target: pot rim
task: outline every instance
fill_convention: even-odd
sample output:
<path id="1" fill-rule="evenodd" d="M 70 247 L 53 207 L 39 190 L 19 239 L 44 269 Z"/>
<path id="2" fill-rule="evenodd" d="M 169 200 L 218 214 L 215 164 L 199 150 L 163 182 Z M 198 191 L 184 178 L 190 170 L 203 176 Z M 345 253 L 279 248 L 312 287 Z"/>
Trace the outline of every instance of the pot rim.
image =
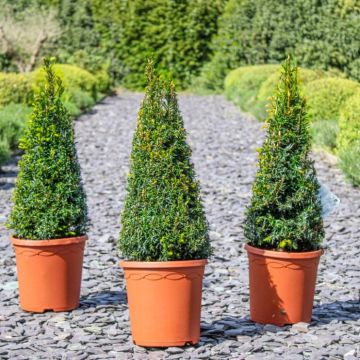
<path id="1" fill-rule="evenodd" d="M 130 261 L 124 260 L 120 261 L 120 266 L 125 269 L 136 268 L 145 269 L 156 268 L 154 269 L 173 268 L 178 268 L 199 267 L 204 266 L 208 263 L 208 259 L 198 259 L 194 260 L 185 260 L 163 261 Z"/>
<path id="2" fill-rule="evenodd" d="M 244 245 L 244 249 L 249 253 L 256 255 L 267 257 L 283 259 L 308 259 L 317 258 L 324 254 L 324 249 L 315 250 L 311 251 L 303 252 L 291 252 L 281 251 L 269 250 L 256 247 L 250 245 L 246 243 Z"/>
<path id="3" fill-rule="evenodd" d="M 11 242 L 13 246 L 23 246 L 36 247 L 51 246 L 68 245 L 73 244 L 82 243 L 89 239 L 87 235 L 83 235 L 81 236 L 77 236 L 65 238 L 62 238 L 43 240 L 21 239 L 14 236 L 11 236 Z"/>

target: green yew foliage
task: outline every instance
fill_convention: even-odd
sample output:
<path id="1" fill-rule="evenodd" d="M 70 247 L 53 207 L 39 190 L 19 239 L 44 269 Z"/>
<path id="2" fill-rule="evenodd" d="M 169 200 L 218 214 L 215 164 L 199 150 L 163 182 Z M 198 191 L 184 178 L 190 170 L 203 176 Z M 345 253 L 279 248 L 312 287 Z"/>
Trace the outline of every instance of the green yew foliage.
<path id="1" fill-rule="evenodd" d="M 19 144 L 24 153 L 19 163 L 19 172 L 13 197 L 14 205 L 8 223 L 9 228 L 13 229 L 17 237 L 25 239 L 41 240 L 84 235 L 88 227 L 86 196 L 83 188 L 74 139 L 74 132 L 71 118 L 60 99 L 64 90 L 60 79 L 54 72 L 51 59 L 45 59 L 44 63 L 47 79 L 45 86 L 41 89 L 35 100 L 31 117 L 27 124 L 24 137 Z"/>
<path id="2" fill-rule="evenodd" d="M 250 206 L 246 209 L 246 217 L 244 229 L 245 234 L 250 244 L 256 247 L 276 250 L 299 251 L 309 251 L 319 248 L 324 237 L 323 221 L 321 214 L 322 209 L 318 196 L 319 187 L 313 162 L 309 157 L 311 146 L 311 141 L 309 133 L 309 119 L 304 98 L 299 93 L 297 67 L 293 65 L 291 58 L 288 58 L 283 65 L 282 73 L 267 121 L 268 131 L 263 145 L 259 152 L 259 166 L 253 186 L 253 193 Z"/>
<path id="3" fill-rule="evenodd" d="M 129 260 L 146 261 L 158 261 L 204 259 L 211 255 L 207 223 L 200 198 L 198 181 L 196 181 L 193 165 L 190 161 L 191 151 L 186 141 L 186 133 L 181 115 L 178 107 L 174 84 L 168 81 L 162 81 L 155 73 L 151 61 L 147 68 L 148 84 L 143 102 L 138 115 L 137 128 L 133 138 L 130 172 L 128 177 L 127 196 L 121 218 L 122 227 L 119 242 L 119 247 L 123 255 Z"/>
<path id="4" fill-rule="evenodd" d="M 198 75 L 202 66 L 210 58 L 210 40 L 217 30 L 217 19 L 224 5 L 225 0 L 184 0 L 180 1 L 168 0 L 120 0 L 123 16 L 119 29 L 120 33 L 117 45 L 117 54 L 124 67 L 124 77 L 121 83 L 126 87 L 132 89 L 143 89 L 146 84 L 142 75 L 145 69 L 143 58 L 153 57 L 158 73 L 174 80 L 179 87 L 185 88 L 190 84 L 193 77 Z"/>
<path id="5" fill-rule="evenodd" d="M 218 30 L 212 41 L 211 48 L 213 54 L 212 58 L 204 67 L 201 74 L 202 82 L 209 90 L 221 90 L 223 86 L 223 81 L 228 72 L 241 66 L 280 63 L 288 53 L 293 53 L 302 67 L 328 70 L 337 69 L 343 72 L 349 77 L 360 81 L 360 6 L 358 0 L 298 0 L 294 1 L 282 0 L 229 0 L 218 20 Z"/>

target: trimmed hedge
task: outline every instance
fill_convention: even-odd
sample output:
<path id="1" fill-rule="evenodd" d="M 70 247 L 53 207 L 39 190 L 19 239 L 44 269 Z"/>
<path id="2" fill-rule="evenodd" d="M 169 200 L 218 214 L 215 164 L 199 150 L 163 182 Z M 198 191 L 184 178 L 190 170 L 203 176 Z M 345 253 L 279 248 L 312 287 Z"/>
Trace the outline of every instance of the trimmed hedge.
<path id="1" fill-rule="evenodd" d="M 45 73 L 43 69 L 39 69 L 27 74 L 5 73 L 0 73 L 0 164 L 4 163 L 10 156 L 12 145 L 8 144 L 7 136 L 1 134 L 7 132 L 7 124 L 12 124 L 25 121 L 27 109 L 23 104 L 30 105 L 33 101 L 34 96 L 44 84 L 46 79 Z M 77 117 L 85 110 L 91 107 L 108 92 L 109 94 L 111 82 L 108 75 L 105 71 L 101 71 L 94 75 L 85 70 L 73 65 L 58 64 L 53 66 L 55 70 L 63 81 L 65 86 L 65 90 L 62 96 L 63 103 L 73 117 Z M 16 116 L 19 120 L 14 120 Z M 1 110 L 1 106 L 6 106 L 2 109 Z M 19 138 L 18 134 L 16 142 Z"/>
<path id="2" fill-rule="evenodd" d="M 338 139 L 338 149 L 346 148 L 346 147 L 360 139 L 360 90 L 346 102 L 340 114 L 339 120 L 339 124 L 340 132 Z"/>
<path id="3" fill-rule="evenodd" d="M 317 146 L 326 150 L 332 153 L 336 153 L 337 141 L 337 137 L 339 132 L 339 128 L 337 120 L 319 120 L 315 121 L 311 124 L 311 132 L 313 143 Z"/>
<path id="4" fill-rule="evenodd" d="M 266 119 L 267 115 L 266 105 L 275 88 L 280 76 L 277 65 L 258 65 L 241 67 L 230 72 L 225 80 L 225 94 L 227 98 L 233 101 L 245 111 L 249 112 L 262 121 Z M 299 73 L 300 88 L 302 92 L 308 100 L 309 112 L 312 115 L 314 122 L 325 120 L 338 120 L 340 110 L 347 99 L 360 89 L 360 84 L 354 81 L 342 78 L 332 77 L 328 77 L 330 74 L 321 70 L 315 70 L 300 68 Z"/>
<path id="5" fill-rule="evenodd" d="M 106 72 L 101 71 L 94 75 L 83 69 L 73 65 L 63 64 L 57 64 L 53 66 L 55 71 L 60 77 L 64 84 L 65 91 L 63 97 L 64 103 L 71 115 L 75 117 L 81 114 L 85 110 L 91 108 L 96 102 L 109 93 L 111 84 L 109 76 Z M 35 83 L 35 87 L 39 88 L 44 80 L 44 73 L 41 68 L 34 72 Z"/>
<path id="6" fill-rule="evenodd" d="M 253 115 L 262 121 L 268 116 L 267 112 L 266 105 L 273 93 L 280 78 L 280 74 L 281 73 L 277 72 L 270 76 L 262 83 L 257 96 L 256 101 L 252 110 Z M 305 84 L 318 79 L 322 78 L 326 74 L 322 71 L 317 71 L 303 68 L 299 68 L 298 75 L 299 79 L 299 87 L 301 92 L 304 93 L 304 88 Z"/>
<path id="7" fill-rule="evenodd" d="M 224 86 L 225 96 L 239 106 L 243 111 L 251 111 L 256 104 L 256 101 L 259 90 L 263 82 L 280 69 L 280 65 L 260 65 L 256 66 L 247 66 L 241 67 L 230 72 L 225 79 Z"/>
<path id="8" fill-rule="evenodd" d="M 300 87 L 301 93 L 306 95 L 309 108 L 309 113 L 312 117 L 311 133 L 314 144 L 330 152 L 339 154 L 340 160 L 340 165 L 346 176 L 355 185 L 360 185 L 360 167 L 359 163 L 360 155 L 360 84 L 354 81 L 337 77 L 330 77 L 335 72 L 316 71 L 302 68 L 299 69 Z M 277 65 L 260 65 L 256 66 L 244 66 L 230 72 L 225 80 L 225 96 L 241 107 L 243 111 L 248 111 L 260 120 L 267 119 L 266 104 L 275 88 L 280 76 Z"/>
<path id="9" fill-rule="evenodd" d="M 308 100 L 309 108 L 314 120 L 338 120 L 341 109 L 345 104 L 346 101 L 360 89 L 360 84 L 354 81 L 340 78 L 326 78 L 308 83 L 304 88 L 305 93 Z"/>
<path id="10" fill-rule="evenodd" d="M 204 66 L 201 76 L 205 85 L 210 89 L 221 90 L 223 86 L 223 80 L 229 71 L 240 66 L 268 63 L 280 63 L 290 53 L 294 54 L 300 66 L 308 68 L 320 68 L 326 70 L 337 69 L 356 80 L 360 80 L 360 8 L 356 1 L 323 0 L 319 1 L 309 0 L 286 1 L 268 0 L 229 0 L 219 20 L 218 33 L 213 39 L 211 47 L 214 53 L 209 63 Z"/>
<path id="11" fill-rule="evenodd" d="M 28 74 L 6 73 L 0 73 L 0 106 L 5 106 L 11 103 L 31 103 L 33 95 L 32 85 L 32 81 Z"/>
<path id="12" fill-rule="evenodd" d="M 97 81 L 96 77 L 87 71 L 83 69 L 73 65 L 63 64 L 54 64 L 54 70 L 60 77 L 63 82 L 65 89 L 78 90 L 82 90 L 94 95 L 93 96 L 96 100 L 97 87 L 96 89 Z M 45 82 L 46 78 L 45 72 L 43 68 L 39 68 L 32 73 L 33 83 L 37 90 L 42 87 Z"/>
<path id="13" fill-rule="evenodd" d="M 339 126 L 340 130 L 337 143 L 339 152 L 340 162 L 340 166 L 349 180 L 356 186 L 360 186 L 360 91 L 359 91 L 347 101 L 340 114 L 339 121 Z"/>
<path id="14" fill-rule="evenodd" d="M 96 86 L 98 98 L 104 96 L 102 95 L 108 94 L 111 92 L 112 82 L 111 78 L 109 75 L 108 71 L 104 70 L 101 70 L 94 73 L 94 75 L 96 79 Z"/>
<path id="15" fill-rule="evenodd" d="M 73 65 L 61 64 L 57 64 L 53 67 L 64 83 L 65 91 L 63 99 L 72 115 L 75 116 L 79 115 L 82 111 L 91 107 L 106 94 L 110 92 L 111 81 L 108 75 L 105 71 L 101 71 L 94 75 L 85 70 Z M 34 95 L 44 83 L 45 79 L 45 72 L 40 68 L 28 74 L 4 73 L 0 73 L 0 106 L 4 106 L 11 103 L 20 103 L 31 104 L 33 100 Z"/>
<path id="16" fill-rule="evenodd" d="M 344 173 L 347 179 L 355 186 L 360 186 L 360 141 L 356 142 L 346 148 L 339 151 L 340 163 L 340 167 Z"/>
<path id="17" fill-rule="evenodd" d="M 11 154 L 11 151 L 17 147 L 19 140 L 23 133 L 24 125 L 32 110 L 27 106 L 22 104 L 10 104 L 0 109 L 0 165 L 8 160 Z"/>

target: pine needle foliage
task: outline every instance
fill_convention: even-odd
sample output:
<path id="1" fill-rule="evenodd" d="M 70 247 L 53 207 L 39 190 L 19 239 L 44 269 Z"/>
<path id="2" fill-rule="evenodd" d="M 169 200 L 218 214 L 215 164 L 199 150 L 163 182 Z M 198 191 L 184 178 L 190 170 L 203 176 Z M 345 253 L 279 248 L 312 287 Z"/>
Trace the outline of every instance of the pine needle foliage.
<path id="1" fill-rule="evenodd" d="M 318 198 L 319 184 L 317 180 L 313 162 L 309 157 L 311 142 L 309 131 L 309 119 L 304 98 L 299 94 L 298 71 L 290 57 L 283 63 L 282 74 L 272 104 L 267 122 L 268 131 L 263 145 L 259 152 L 259 166 L 253 186 L 253 193 L 250 205 L 247 209 L 244 231 L 249 243 L 253 246 L 266 249 L 292 251 L 311 251 L 319 248 L 324 237 L 323 221 L 321 215 L 321 204 Z"/>
<path id="2" fill-rule="evenodd" d="M 73 126 L 71 118 L 60 99 L 64 90 L 61 80 L 54 72 L 51 59 L 44 59 L 44 69 L 46 73 L 46 83 L 37 96 L 34 103 L 31 117 L 27 124 L 24 137 L 19 144 L 24 153 L 19 163 L 19 172 L 13 197 L 14 205 L 8 223 L 9 228 L 13 229 L 18 238 L 40 240 L 85 235 L 88 225 L 86 198 L 81 179 L 80 168 L 75 147 Z"/>
<path id="3" fill-rule="evenodd" d="M 121 218 L 122 227 L 119 240 L 119 248 L 125 258 L 138 261 L 162 261 L 204 259 L 211 255 L 207 223 L 200 198 L 198 182 L 195 178 L 194 168 L 190 160 L 191 150 L 186 141 L 186 133 L 178 106 L 174 83 L 161 80 L 154 72 L 153 64 L 150 60 L 147 67 L 147 77 L 148 83 L 143 101 L 138 115 L 136 131 L 133 138 L 130 172 L 128 177 L 127 196 Z"/>

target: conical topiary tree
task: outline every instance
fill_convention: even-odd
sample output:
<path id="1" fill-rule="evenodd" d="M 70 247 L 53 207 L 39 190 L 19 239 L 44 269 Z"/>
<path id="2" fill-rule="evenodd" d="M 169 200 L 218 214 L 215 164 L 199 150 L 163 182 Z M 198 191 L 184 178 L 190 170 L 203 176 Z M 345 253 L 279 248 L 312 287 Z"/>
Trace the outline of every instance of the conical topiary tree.
<path id="1" fill-rule="evenodd" d="M 268 132 L 262 148 L 259 153 L 259 167 L 253 187 L 253 193 L 250 205 L 247 209 L 244 231 L 250 245 L 266 249 L 296 251 L 309 251 L 319 248 L 324 236 L 323 222 L 321 214 L 321 204 L 318 198 L 319 184 L 317 180 L 313 162 L 309 157 L 311 146 L 309 131 L 309 118 L 307 114 L 305 101 L 299 92 L 297 70 L 290 57 L 284 63 L 281 78 L 275 95 L 267 122 Z"/>
<path id="2" fill-rule="evenodd" d="M 85 234 L 88 226 L 86 198 L 81 179 L 80 168 L 75 147 L 73 126 L 71 118 L 60 99 L 64 90 L 60 79 L 54 72 L 51 59 L 45 59 L 44 63 L 47 79 L 45 86 L 40 91 L 35 100 L 33 107 L 33 113 L 27 124 L 24 137 L 20 143 L 20 147 L 25 151 L 19 164 L 19 173 L 13 198 L 14 204 L 8 223 L 9 228 L 13 229 L 17 237 L 24 239 L 42 240 L 76 236 Z"/>
<path id="3" fill-rule="evenodd" d="M 195 178 L 193 166 L 190 161 L 191 151 L 186 142 L 186 133 L 178 106 L 174 87 L 172 83 L 160 80 L 154 73 L 152 62 L 149 62 L 147 69 L 148 84 L 143 102 L 138 115 L 137 127 L 133 140 L 130 171 L 128 178 L 127 196 L 121 218 L 122 227 L 119 242 L 119 247 L 123 255 L 129 260 L 146 261 L 158 261 L 204 259 L 208 257 L 211 253 L 208 234 L 208 228 L 199 194 L 199 185 Z"/>

